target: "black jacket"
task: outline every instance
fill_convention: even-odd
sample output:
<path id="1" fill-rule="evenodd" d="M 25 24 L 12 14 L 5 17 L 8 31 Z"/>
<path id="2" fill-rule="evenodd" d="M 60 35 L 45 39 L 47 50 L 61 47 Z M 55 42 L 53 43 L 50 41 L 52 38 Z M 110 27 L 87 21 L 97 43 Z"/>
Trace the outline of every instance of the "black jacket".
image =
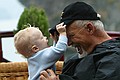
<path id="1" fill-rule="evenodd" d="M 102 44 L 97 45 L 95 49 L 92 52 L 92 53 L 83 58 L 80 58 L 82 59 L 76 57 L 76 58 L 71 59 L 67 62 L 64 65 L 63 70 L 61 75 L 59 75 L 60 79 L 61 80 L 120 80 L 120 38 L 115 38 L 117 39 L 112 39 L 102 43 Z"/>

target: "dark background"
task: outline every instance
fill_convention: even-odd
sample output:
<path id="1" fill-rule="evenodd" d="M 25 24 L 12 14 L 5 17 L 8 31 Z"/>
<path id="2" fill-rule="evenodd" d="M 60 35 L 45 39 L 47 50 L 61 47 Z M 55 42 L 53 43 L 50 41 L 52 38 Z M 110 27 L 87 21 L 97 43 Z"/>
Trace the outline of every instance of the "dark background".
<path id="1" fill-rule="evenodd" d="M 97 12 L 102 16 L 101 19 L 104 23 L 105 25 L 105 29 L 108 31 L 120 31 L 120 26 L 119 28 L 120 22 L 120 0 L 19 0 L 24 6 L 28 7 L 32 6 L 36 6 L 44 9 L 48 18 L 50 26 L 51 27 L 55 26 L 55 23 L 56 25 L 59 21 L 61 13 L 65 6 L 66 6 L 71 3 L 78 1 L 83 1 L 88 3 L 92 5 Z"/>

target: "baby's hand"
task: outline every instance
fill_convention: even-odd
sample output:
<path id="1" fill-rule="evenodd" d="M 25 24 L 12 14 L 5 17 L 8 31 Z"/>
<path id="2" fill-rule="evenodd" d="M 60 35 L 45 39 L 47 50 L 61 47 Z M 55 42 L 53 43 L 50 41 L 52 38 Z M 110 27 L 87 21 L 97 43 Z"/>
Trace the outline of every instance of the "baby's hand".
<path id="1" fill-rule="evenodd" d="M 65 29 L 66 25 L 63 24 L 65 23 L 61 23 L 57 25 L 56 24 L 56 28 L 60 35 L 61 34 L 66 35 L 66 27 Z"/>

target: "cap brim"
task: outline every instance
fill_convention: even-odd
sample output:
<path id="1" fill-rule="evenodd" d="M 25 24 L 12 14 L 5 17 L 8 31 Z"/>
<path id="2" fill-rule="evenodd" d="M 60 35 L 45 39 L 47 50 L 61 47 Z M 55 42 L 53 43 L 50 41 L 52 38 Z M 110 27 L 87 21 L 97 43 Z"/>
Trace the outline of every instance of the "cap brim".
<path id="1" fill-rule="evenodd" d="M 54 33 L 56 30 L 55 26 L 49 29 L 49 33 L 54 34 Z"/>
<path id="2" fill-rule="evenodd" d="M 62 21 L 60 22 L 65 22 L 63 23 L 67 26 L 71 24 L 74 20 L 64 20 L 66 21 Z"/>
<path id="3" fill-rule="evenodd" d="M 53 35 L 54 37 L 55 31 L 58 36 L 59 34 L 57 30 L 56 31 L 56 26 L 53 27 L 49 29 L 49 33 Z"/>
<path id="4" fill-rule="evenodd" d="M 58 33 L 56 29 L 56 26 L 53 27 L 49 29 L 49 34 L 50 32 L 53 36 L 54 32 L 57 32 Z M 74 20 L 65 20 L 67 21 L 63 21 L 66 26 L 70 25 Z M 60 24 L 62 22 L 60 21 L 58 24 Z"/>

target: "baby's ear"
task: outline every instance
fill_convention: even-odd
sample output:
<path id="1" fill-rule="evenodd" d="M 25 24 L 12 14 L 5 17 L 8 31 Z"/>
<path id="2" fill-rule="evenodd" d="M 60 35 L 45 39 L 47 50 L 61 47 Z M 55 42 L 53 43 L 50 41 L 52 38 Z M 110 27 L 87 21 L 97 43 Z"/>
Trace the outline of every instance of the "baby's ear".
<path id="1" fill-rule="evenodd" d="M 34 52 L 35 53 L 39 51 L 39 48 L 35 45 L 33 45 L 31 49 L 33 53 Z"/>

